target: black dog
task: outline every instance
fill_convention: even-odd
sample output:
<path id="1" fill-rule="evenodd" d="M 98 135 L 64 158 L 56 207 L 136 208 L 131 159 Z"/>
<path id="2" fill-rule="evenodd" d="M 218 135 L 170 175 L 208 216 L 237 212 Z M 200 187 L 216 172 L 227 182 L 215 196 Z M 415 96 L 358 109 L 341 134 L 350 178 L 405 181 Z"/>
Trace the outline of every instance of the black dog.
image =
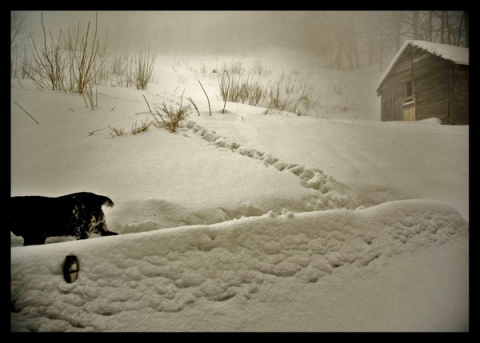
<path id="1" fill-rule="evenodd" d="M 74 236 L 78 239 L 87 239 L 89 233 L 96 233 L 104 236 L 118 234 L 108 230 L 102 208 L 102 204 L 111 207 L 115 204 L 109 197 L 86 192 L 81 192 L 58 197 L 30 196 L 23 196 L 11 197 L 10 205 L 11 227 L 11 231 L 17 236 L 22 236 L 24 239 L 24 245 L 44 244 L 47 237 L 60 236 Z"/>

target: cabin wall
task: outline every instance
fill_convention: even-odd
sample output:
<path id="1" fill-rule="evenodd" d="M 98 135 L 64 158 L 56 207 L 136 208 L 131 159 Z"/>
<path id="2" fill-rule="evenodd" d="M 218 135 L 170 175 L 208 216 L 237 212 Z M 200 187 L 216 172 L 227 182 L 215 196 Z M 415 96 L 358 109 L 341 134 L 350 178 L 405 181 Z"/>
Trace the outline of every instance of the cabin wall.
<path id="1" fill-rule="evenodd" d="M 465 66 L 456 65 L 453 69 L 452 80 L 452 123 L 459 125 L 469 125 L 469 68 Z"/>
<path id="2" fill-rule="evenodd" d="M 420 120 L 434 117 L 438 118 L 445 124 L 451 123 L 458 124 L 468 122 L 468 66 L 459 66 L 423 50 L 410 46 L 403 53 L 394 65 L 378 91 L 381 96 L 381 121 L 388 121 L 392 120 L 403 121 L 403 105 L 406 100 L 406 91 L 407 83 L 413 80 L 413 92 L 415 100 L 415 119 Z"/>
<path id="3" fill-rule="evenodd" d="M 411 59 L 404 54 L 397 62 L 390 72 L 380 90 L 382 106 L 381 111 L 381 121 L 399 121 L 403 120 L 403 102 L 405 95 L 405 85 L 411 78 Z M 387 108 L 389 109 L 388 113 L 386 112 Z"/>
<path id="4" fill-rule="evenodd" d="M 382 90 L 381 95 L 382 108 L 381 109 L 381 121 L 399 121 L 403 120 L 403 103 L 405 96 L 405 85 L 409 78 L 405 75 L 400 75 L 396 78 L 398 83 L 391 82 Z"/>
<path id="5" fill-rule="evenodd" d="M 432 61 L 432 63 L 422 63 L 414 64 L 414 90 L 416 101 L 416 119 L 420 120 L 434 117 L 439 118 L 445 124 L 450 123 L 449 112 L 449 84 L 450 66 L 448 62 L 444 60 L 440 62 L 436 61 L 429 57 L 425 62 Z"/>

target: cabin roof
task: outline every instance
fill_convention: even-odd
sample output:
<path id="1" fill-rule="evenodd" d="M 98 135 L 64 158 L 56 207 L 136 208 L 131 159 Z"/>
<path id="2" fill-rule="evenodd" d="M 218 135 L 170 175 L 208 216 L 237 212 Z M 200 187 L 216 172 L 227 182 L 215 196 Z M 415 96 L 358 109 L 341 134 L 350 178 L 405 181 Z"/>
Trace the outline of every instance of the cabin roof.
<path id="1" fill-rule="evenodd" d="M 425 41 L 417 40 L 406 40 L 403 44 L 397 53 L 392 60 L 390 64 L 385 71 L 380 80 L 379 86 L 376 93 L 386 78 L 397 61 L 408 46 L 413 46 L 424 50 L 434 55 L 461 65 L 469 65 L 469 49 L 467 48 L 450 45 L 446 44 L 442 44 Z"/>

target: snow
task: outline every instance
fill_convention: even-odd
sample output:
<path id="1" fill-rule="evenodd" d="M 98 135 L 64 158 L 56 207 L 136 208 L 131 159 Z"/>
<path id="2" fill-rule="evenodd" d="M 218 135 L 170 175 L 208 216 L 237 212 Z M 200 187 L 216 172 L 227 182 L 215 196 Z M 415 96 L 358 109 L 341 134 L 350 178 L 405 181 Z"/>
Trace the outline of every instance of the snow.
<path id="1" fill-rule="evenodd" d="M 461 65 L 469 65 L 469 49 L 467 48 L 451 45 L 418 40 L 406 40 L 402 45 L 399 50 L 394 57 L 387 68 L 384 72 L 380 80 L 379 84 L 382 84 L 383 81 L 404 51 L 408 46 L 414 46 L 429 52 L 446 60 L 448 60 Z"/>
<path id="2" fill-rule="evenodd" d="M 49 238 L 46 245 L 22 247 L 23 239 L 11 234 L 11 331 L 450 331 L 469 331 L 469 277 L 468 126 L 445 126 L 432 119 L 419 122 L 379 122 L 375 88 L 379 75 L 364 71 L 344 72 L 320 69 L 306 57 L 301 65 L 267 54 L 255 58 L 234 56 L 230 59 L 242 59 L 243 67 L 260 62 L 272 69 L 271 77 L 280 70 L 310 73 L 324 97 L 320 101 L 348 104 L 346 112 L 339 109 L 330 117 L 300 116 L 289 113 L 264 115 L 264 108 L 228 102 L 224 113 L 218 87 L 218 74 L 197 72 L 194 67 L 205 64 L 209 70 L 231 61 L 225 56 L 157 57 L 157 80 L 145 91 L 98 85 L 98 107 L 91 111 L 81 96 L 40 89 L 27 80 L 11 80 L 11 194 L 57 196 L 84 190 L 108 196 L 115 202 L 114 208 L 104 208 L 108 227 L 120 235 L 77 241 L 70 237 Z M 151 125 L 146 132 L 131 134 L 133 124 L 153 120 L 142 95 L 151 103 L 177 104 L 182 91 L 198 105 L 200 117 L 194 110 L 175 134 Z M 63 279 L 62 268 L 66 255 L 77 255 L 80 269 L 78 280 L 68 285 Z M 342 95 L 327 91 L 340 80 L 345 89 Z M 210 97 L 212 116 L 197 80 L 201 81 Z M 113 137 L 109 127 L 125 129 L 125 135 Z M 16 103 L 41 123 L 36 124 Z"/>
<path id="3" fill-rule="evenodd" d="M 445 59 L 452 61 L 457 64 L 465 65 L 469 65 L 469 49 L 467 48 L 446 44 L 441 44 L 432 42 L 415 40 L 410 42 L 410 44 L 430 52 Z"/>

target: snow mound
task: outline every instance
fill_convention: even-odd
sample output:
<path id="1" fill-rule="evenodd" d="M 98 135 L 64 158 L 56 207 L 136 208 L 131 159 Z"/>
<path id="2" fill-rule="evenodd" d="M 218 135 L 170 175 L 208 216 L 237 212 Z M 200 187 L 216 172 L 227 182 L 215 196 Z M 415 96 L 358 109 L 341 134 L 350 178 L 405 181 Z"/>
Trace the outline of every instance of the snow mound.
<path id="1" fill-rule="evenodd" d="M 217 303 L 233 302 L 240 307 L 253 300 L 261 300 L 266 289 L 287 279 L 296 284 L 328 282 L 328 278 L 349 269 L 342 277 L 355 277 L 350 269 L 359 270 L 367 267 L 380 268 L 393 256 L 427 246 L 440 245 L 455 237 L 467 237 L 468 224 L 453 207 L 431 201 L 412 200 L 387 203 L 361 211 L 337 210 L 313 212 L 292 215 L 285 210 L 282 216 L 265 215 L 226 222 L 209 226 L 192 226 L 39 246 L 12 247 L 11 303 L 13 331 L 154 331 L 171 329 L 157 326 L 163 313 L 177 313 L 200 306 L 212 306 Z M 73 254 L 78 257 L 80 268 L 79 279 L 74 283 L 68 284 L 63 281 L 62 264 L 67 254 Z M 149 320 L 126 326 L 122 319 L 135 317 L 135 313 L 148 314 Z M 245 213 L 257 212 L 256 208 L 246 205 Z M 326 312 L 334 309 L 324 308 Z"/>
<path id="2" fill-rule="evenodd" d="M 441 122 L 442 121 L 438 118 L 429 118 L 427 119 L 419 120 L 414 123 L 419 124 L 425 124 L 438 125 L 442 125 Z"/>

